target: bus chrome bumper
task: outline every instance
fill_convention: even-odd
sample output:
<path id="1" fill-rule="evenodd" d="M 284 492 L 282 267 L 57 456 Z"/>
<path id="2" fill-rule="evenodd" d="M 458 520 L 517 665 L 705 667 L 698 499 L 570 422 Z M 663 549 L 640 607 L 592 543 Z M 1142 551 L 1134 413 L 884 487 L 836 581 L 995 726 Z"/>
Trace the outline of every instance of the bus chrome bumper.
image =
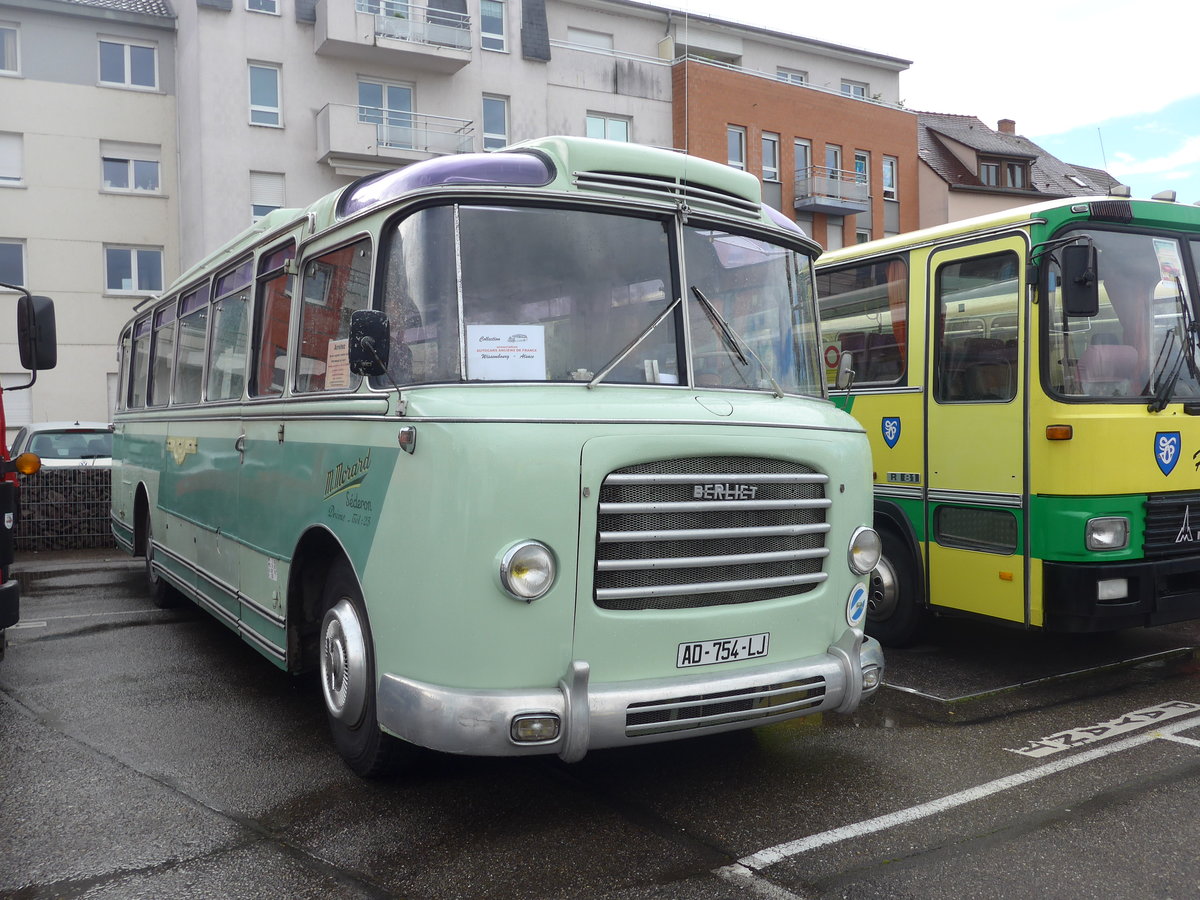
<path id="1" fill-rule="evenodd" d="M 501 756 L 556 753 L 569 763 L 582 759 L 588 750 L 684 738 L 762 725 L 819 712 L 851 712 L 882 683 L 884 660 L 880 644 L 856 629 L 848 629 L 824 654 L 804 660 L 694 676 L 590 685 L 590 667 L 585 661 L 575 661 L 555 690 L 468 690 L 432 685 L 385 673 L 377 693 L 377 715 L 383 729 L 413 744 L 443 752 L 484 756 Z M 518 742 L 512 734 L 515 717 L 544 717 L 558 721 L 558 735 L 549 740 Z"/>

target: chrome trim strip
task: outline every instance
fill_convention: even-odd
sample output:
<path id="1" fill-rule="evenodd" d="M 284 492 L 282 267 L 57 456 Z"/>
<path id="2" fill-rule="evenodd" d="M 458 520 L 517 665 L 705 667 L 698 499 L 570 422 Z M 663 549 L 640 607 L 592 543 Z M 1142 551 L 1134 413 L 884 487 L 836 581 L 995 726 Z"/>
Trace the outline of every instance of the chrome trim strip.
<path id="1" fill-rule="evenodd" d="M 794 536 L 804 534 L 828 533 L 832 528 L 829 523 L 772 526 L 740 527 L 621 532 L 601 531 L 598 536 L 600 543 L 639 542 L 689 540 L 726 539 L 748 537 L 781 536 Z"/>
<path id="2" fill-rule="evenodd" d="M 1018 509 L 1024 507 L 1022 494 L 997 493 L 956 490 L 928 490 L 927 495 L 928 502 L 947 503 L 984 506 L 995 506 Z"/>
<path id="3" fill-rule="evenodd" d="M 810 509 L 827 509 L 832 507 L 832 501 L 828 499 L 804 500 L 727 501 L 723 500 L 696 501 L 624 503 L 616 502 L 603 502 L 598 505 L 600 514 L 639 514 L 661 512 L 697 512 Z"/>
<path id="4" fill-rule="evenodd" d="M 689 584 L 650 586 L 630 588 L 595 588 L 595 598 L 608 600 L 651 597 L 664 597 L 677 596 L 695 593 L 715 593 L 725 591 L 744 591 L 805 584 L 819 584 L 827 580 L 828 574 L 823 572 L 809 574 L 753 579 L 742 579 L 719 582 L 702 582 Z"/>
<path id="5" fill-rule="evenodd" d="M 874 487 L 874 495 L 879 496 L 917 500 L 923 500 L 925 496 L 924 488 L 919 486 L 908 486 L 896 484 L 876 483 Z"/>
<path id="6" fill-rule="evenodd" d="M 829 480 L 828 475 L 819 474 L 717 473 L 695 474 L 652 474 L 630 474 L 611 474 L 604 478 L 604 484 L 665 484 L 754 481 L 764 483 L 787 484 L 815 483 L 826 484 Z"/>
<path id="7" fill-rule="evenodd" d="M 779 705 L 690 718 L 678 718 L 662 722 L 628 725 L 626 731 L 632 736 L 690 731 L 706 725 L 738 722 L 756 726 L 765 724 L 771 720 L 789 717 L 800 711 L 820 706 L 824 700 L 823 691 L 821 696 L 809 698 Z M 752 693 L 744 695 L 669 704 L 659 708 L 663 709 L 696 707 L 704 704 L 734 702 L 757 699 L 781 692 L 764 692 L 760 694 Z M 793 693 L 807 689 L 802 685 L 782 693 Z M 807 690 L 823 689 L 824 684 L 815 684 Z M 642 713 L 654 707 L 630 711 L 636 713 Z"/>
<path id="8" fill-rule="evenodd" d="M 829 555 L 829 549 L 823 547 L 817 549 L 735 554 L 673 558 L 654 558 L 619 560 L 597 560 L 597 571 L 615 571 L 649 569 L 694 568 L 707 566 L 752 564 L 806 559 L 823 558 Z"/>

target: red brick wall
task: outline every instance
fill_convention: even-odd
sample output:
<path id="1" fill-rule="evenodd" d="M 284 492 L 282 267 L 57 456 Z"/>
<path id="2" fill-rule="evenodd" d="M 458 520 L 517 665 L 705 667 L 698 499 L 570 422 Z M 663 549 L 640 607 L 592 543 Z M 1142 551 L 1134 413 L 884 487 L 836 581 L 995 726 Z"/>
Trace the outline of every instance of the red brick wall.
<path id="1" fill-rule="evenodd" d="M 761 135 L 765 131 L 780 135 L 780 175 L 784 214 L 794 217 L 794 141 L 801 138 L 812 143 L 812 165 L 824 165 L 826 143 L 842 147 L 842 169 L 853 170 L 856 150 L 870 153 L 870 180 L 872 200 L 872 238 L 883 237 L 882 157 L 891 156 L 898 160 L 897 192 L 901 233 L 918 228 L 918 184 L 917 116 L 910 112 L 696 62 L 677 62 L 673 70 L 673 144 L 693 155 L 723 163 L 727 162 L 726 128 L 732 124 L 746 128 L 746 170 L 761 177 Z M 827 217 L 817 213 L 813 218 L 813 237 L 825 246 Z M 857 216 L 845 216 L 843 244 L 854 244 Z"/>

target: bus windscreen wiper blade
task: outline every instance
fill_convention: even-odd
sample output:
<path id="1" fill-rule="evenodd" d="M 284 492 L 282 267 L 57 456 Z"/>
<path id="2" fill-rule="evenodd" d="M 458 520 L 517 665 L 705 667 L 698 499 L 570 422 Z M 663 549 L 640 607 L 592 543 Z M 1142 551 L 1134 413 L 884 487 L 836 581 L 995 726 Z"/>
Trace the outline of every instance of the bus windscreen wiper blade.
<path id="1" fill-rule="evenodd" d="M 1170 402 L 1184 363 L 1187 357 L 1186 348 L 1181 346 L 1173 363 L 1171 361 L 1171 351 L 1176 341 L 1176 333 L 1171 331 L 1160 352 L 1154 368 L 1154 375 L 1163 374 L 1152 382 L 1154 390 L 1153 398 L 1147 407 L 1150 412 L 1161 412 Z"/>
<path id="2" fill-rule="evenodd" d="M 772 385 L 776 397 L 781 398 L 785 396 L 783 390 L 759 357 L 749 345 L 738 334 L 711 302 L 697 286 L 692 285 L 691 290 L 704 309 L 715 329 L 722 337 L 743 365 L 749 367 L 749 362 L 742 349 L 749 352 Z"/>
<path id="3" fill-rule="evenodd" d="M 664 320 L 682 301 L 682 296 L 674 300 L 641 332 L 630 342 L 605 366 L 596 375 L 587 385 L 589 389 L 600 383 L 607 374 L 614 368 Z"/>

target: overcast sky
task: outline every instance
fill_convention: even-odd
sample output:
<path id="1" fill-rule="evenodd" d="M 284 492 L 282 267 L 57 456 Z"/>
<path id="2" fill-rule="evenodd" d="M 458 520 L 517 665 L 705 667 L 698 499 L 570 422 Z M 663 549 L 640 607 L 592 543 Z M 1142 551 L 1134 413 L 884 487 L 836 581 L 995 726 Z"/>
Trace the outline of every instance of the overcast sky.
<path id="1" fill-rule="evenodd" d="M 891 0 L 861 0 L 845 6 L 813 3 L 808 0 L 645 0 L 655 5 L 763 27 L 909 60 L 913 64 L 900 75 L 900 97 L 907 109 L 973 115 L 993 129 L 1000 118 L 1015 119 L 1018 131 L 1066 162 L 1104 169 L 1133 188 L 1134 197 L 1147 197 L 1164 189 L 1176 189 L 1180 202 L 1200 202 L 1200 4 L 1195 0 L 1048 0 L 1007 6 L 975 7 L 952 0 L 918 0 L 904 5 Z"/>

